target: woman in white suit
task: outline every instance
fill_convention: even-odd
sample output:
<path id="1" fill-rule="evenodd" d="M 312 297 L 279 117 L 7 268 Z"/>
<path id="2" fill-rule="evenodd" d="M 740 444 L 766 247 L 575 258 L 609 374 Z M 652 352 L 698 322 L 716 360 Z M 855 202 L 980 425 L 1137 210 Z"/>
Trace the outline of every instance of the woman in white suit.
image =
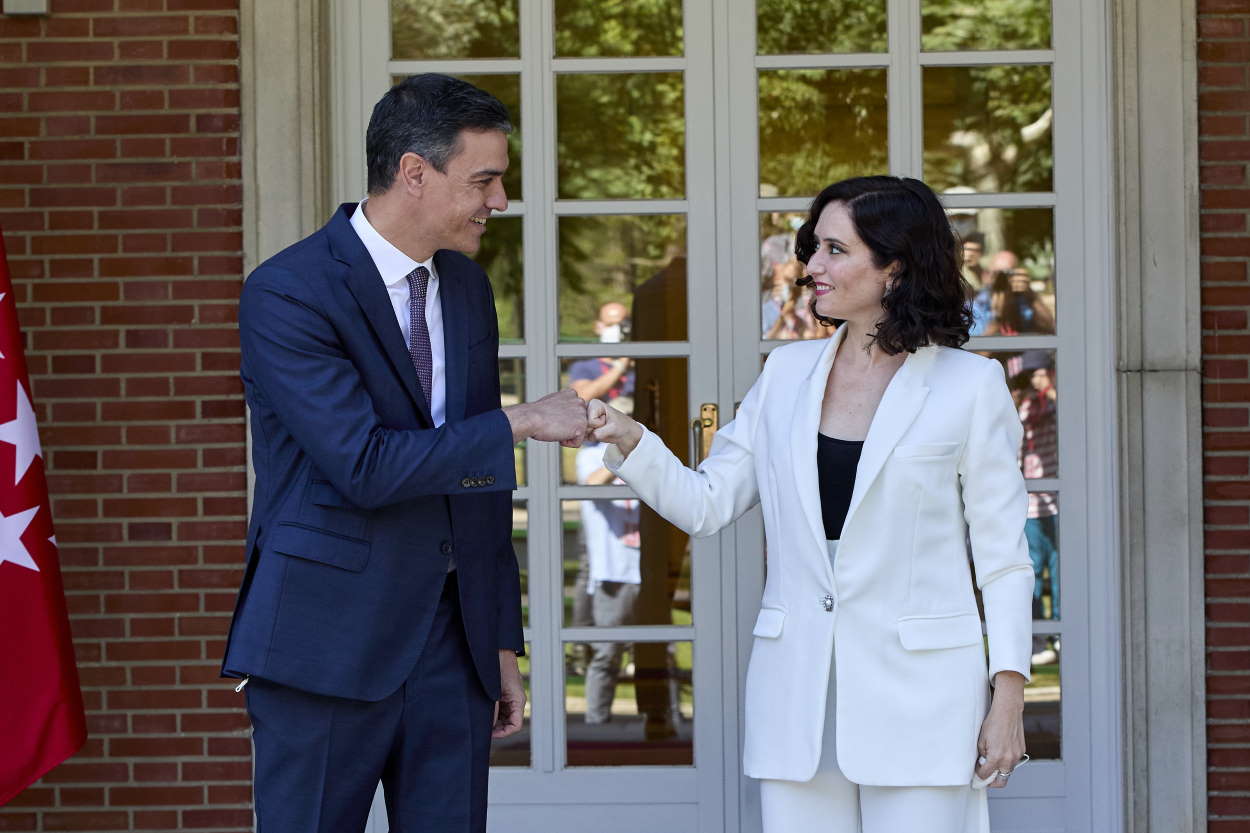
<path id="1" fill-rule="evenodd" d="M 1023 532 L 1028 498 L 1016 462 L 1022 431 L 999 363 L 958 349 L 967 339 L 971 317 L 965 303 L 954 236 L 934 192 L 918 180 L 868 176 L 831 184 L 815 200 L 795 246 L 815 293 L 813 312 L 825 323 L 844 322 L 829 340 L 788 344 L 773 351 L 734 419 L 717 434 L 710 454 L 696 470 L 687 469 L 652 432 L 601 402 L 591 402 L 591 431 L 598 440 L 613 443 L 604 461 L 661 515 L 693 536 L 712 535 L 760 502 L 768 541 L 768 572 L 746 681 L 745 774 L 759 779 L 765 832 L 856 831 L 872 833 L 989 833 L 985 786 L 1001 787 L 1024 756 L 1023 690 L 1030 669 L 1032 569 Z M 981 588 L 989 663 L 974 590 Z"/>

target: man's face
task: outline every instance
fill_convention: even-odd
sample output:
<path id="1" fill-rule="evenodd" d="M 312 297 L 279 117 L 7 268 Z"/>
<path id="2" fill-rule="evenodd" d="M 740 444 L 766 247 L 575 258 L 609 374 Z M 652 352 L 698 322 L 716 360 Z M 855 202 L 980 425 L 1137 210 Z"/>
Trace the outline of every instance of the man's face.
<path id="1" fill-rule="evenodd" d="M 503 211 L 508 205 L 501 178 L 508 166 L 507 139 L 502 131 L 465 131 L 460 132 L 460 150 L 447 161 L 445 172 L 439 172 L 429 165 L 422 195 L 420 221 L 427 228 L 436 248 L 455 250 L 472 256 L 478 251 L 488 218 L 495 211 Z"/>
<path id="2" fill-rule="evenodd" d="M 979 243 L 969 242 L 963 243 L 963 265 L 969 267 L 974 267 L 978 265 L 983 254 L 983 248 Z"/>

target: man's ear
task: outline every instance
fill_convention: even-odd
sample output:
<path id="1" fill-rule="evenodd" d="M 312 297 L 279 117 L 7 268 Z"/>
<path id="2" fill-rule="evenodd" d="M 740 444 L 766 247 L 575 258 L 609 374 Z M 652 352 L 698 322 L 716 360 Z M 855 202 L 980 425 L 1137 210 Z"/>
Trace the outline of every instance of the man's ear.
<path id="1" fill-rule="evenodd" d="M 425 186 L 430 170 L 429 163 L 421 156 L 413 152 L 406 152 L 401 156 L 396 177 L 399 184 L 403 185 L 406 191 L 413 195 L 417 193 Z"/>

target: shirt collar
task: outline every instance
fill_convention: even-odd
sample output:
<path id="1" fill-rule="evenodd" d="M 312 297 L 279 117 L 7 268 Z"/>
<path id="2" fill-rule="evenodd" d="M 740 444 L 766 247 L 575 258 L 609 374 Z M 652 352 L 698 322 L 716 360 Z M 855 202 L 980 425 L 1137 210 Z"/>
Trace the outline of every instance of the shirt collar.
<path id="1" fill-rule="evenodd" d="M 411 272 L 419 266 L 424 266 L 430 271 L 430 281 L 438 280 L 432 257 L 422 262 L 415 261 L 384 238 L 369 222 L 363 210 L 366 200 L 362 200 L 353 213 L 350 222 L 372 259 L 384 282 L 388 286 L 403 282 Z"/>

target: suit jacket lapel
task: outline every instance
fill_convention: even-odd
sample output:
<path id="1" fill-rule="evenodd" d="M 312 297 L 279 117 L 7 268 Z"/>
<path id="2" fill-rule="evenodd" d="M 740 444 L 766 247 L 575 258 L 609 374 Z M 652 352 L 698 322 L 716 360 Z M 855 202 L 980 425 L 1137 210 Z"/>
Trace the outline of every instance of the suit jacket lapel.
<path id="1" fill-rule="evenodd" d="M 445 365 L 446 409 L 446 421 L 463 419 L 466 408 L 467 374 L 467 351 L 468 315 L 464 281 L 454 265 L 455 260 L 446 256 L 441 251 L 435 254 L 435 264 L 439 277 L 440 300 L 443 316 L 443 333 Z"/>
<path id="2" fill-rule="evenodd" d="M 343 204 L 327 226 L 327 230 L 334 256 L 350 268 L 348 286 L 365 315 L 366 320 L 376 336 L 388 361 L 392 364 L 414 404 L 424 419 L 432 425 L 432 419 L 428 402 L 420 388 L 419 382 L 400 329 L 384 283 L 366 248 L 350 225 L 351 212 L 355 210 L 355 204 Z"/>
<path id="3" fill-rule="evenodd" d="M 921 410 L 929 389 L 924 384 L 926 373 L 936 353 L 936 347 L 921 347 L 907 358 L 887 387 L 872 420 L 862 451 L 856 474 L 856 480 L 843 529 L 849 528 L 850 521 L 893 450 Z"/>
<path id="4" fill-rule="evenodd" d="M 791 469 L 794 474 L 800 505 L 808 522 L 809 531 L 818 542 L 823 554 L 825 538 L 819 491 L 817 464 L 817 438 L 824 395 L 831 367 L 837 350 L 845 336 L 846 328 L 844 324 L 830 338 L 803 382 L 798 393 L 790 436 L 791 456 Z"/>

